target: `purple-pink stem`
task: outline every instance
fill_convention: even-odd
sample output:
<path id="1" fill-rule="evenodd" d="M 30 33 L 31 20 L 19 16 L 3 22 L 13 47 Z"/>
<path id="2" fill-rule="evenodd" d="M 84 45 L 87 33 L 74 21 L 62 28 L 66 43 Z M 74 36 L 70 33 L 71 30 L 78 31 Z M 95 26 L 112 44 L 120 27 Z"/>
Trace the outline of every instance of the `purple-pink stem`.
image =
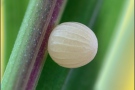
<path id="1" fill-rule="evenodd" d="M 41 45 L 36 58 L 34 65 L 30 74 L 30 76 L 28 80 L 27 87 L 26 85 L 26 90 L 34 90 L 32 89 L 36 86 L 35 85 L 37 82 L 39 78 L 39 76 L 43 67 L 43 65 L 45 61 L 44 57 L 47 53 L 47 45 L 49 37 L 50 34 L 54 27 L 55 27 L 58 16 L 63 2 L 63 0 L 57 0 L 56 3 L 55 7 L 54 8 L 53 13 L 51 17 L 51 19 L 48 26 L 47 31 L 46 29 L 45 34 Z"/>

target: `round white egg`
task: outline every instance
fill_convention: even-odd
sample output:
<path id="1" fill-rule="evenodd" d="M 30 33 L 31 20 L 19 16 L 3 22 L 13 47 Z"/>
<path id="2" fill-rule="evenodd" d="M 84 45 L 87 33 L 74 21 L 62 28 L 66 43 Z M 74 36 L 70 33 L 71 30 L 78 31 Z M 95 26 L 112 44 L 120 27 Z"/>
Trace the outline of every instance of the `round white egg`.
<path id="1" fill-rule="evenodd" d="M 95 56 L 97 52 L 98 46 L 97 38 L 96 37 L 92 30 L 86 26 L 80 23 L 74 22 L 67 22 L 59 25 L 54 28 L 50 35 L 48 43 L 48 51 L 51 57 L 55 62 L 61 66 L 68 68 L 76 68 L 85 65 L 91 61 Z"/>

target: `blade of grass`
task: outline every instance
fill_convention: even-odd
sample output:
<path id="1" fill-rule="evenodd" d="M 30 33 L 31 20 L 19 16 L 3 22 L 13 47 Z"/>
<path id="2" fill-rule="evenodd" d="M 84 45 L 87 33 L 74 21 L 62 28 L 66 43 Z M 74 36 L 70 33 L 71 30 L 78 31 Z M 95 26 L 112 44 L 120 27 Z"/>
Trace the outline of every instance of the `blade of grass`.
<path id="1" fill-rule="evenodd" d="M 54 8 L 51 18 L 51 19 L 48 26 L 44 37 L 40 48 L 38 53 L 37 60 L 35 62 L 33 69 L 29 78 L 30 78 L 27 85 L 28 85 L 26 89 L 31 90 L 32 90 L 34 89 L 29 87 L 33 87 L 33 85 L 34 87 L 33 82 L 38 81 L 36 80 L 40 77 L 37 77 L 37 73 L 40 73 L 44 64 L 44 62 L 43 58 L 44 54 L 47 54 L 47 44 L 49 36 L 52 30 L 58 22 L 60 20 L 56 19 L 60 17 L 57 16 L 60 16 L 60 9 L 62 9 L 63 5 L 62 7 L 62 3 L 64 5 L 65 2 L 62 0 L 57 0 L 57 1 Z"/>
<path id="2" fill-rule="evenodd" d="M 29 0 L 20 0 L 22 1 L 18 0 L 2 0 L 3 9 L 4 11 L 3 10 L 4 16 L 4 27 L 3 25 L 4 29 L 4 49 L 3 64 L 3 71 L 4 71 L 9 59 L 14 43 L 17 36 L 17 34 L 21 25 L 22 20 L 24 16 Z"/>
<path id="3" fill-rule="evenodd" d="M 21 27 L 15 44 L 11 55 L 5 72 L 3 77 L 2 84 L 2 89 L 7 90 L 33 90 L 36 86 L 37 81 L 39 76 L 44 62 L 43 57 L 46 51 L 47 43 L 50 32 L 54 26 L 57 22 L 57 19 L 60 14 L 60 12 L 62 5 L 64 2 L 64 0 L 31 0 L 27 11 Z"/>

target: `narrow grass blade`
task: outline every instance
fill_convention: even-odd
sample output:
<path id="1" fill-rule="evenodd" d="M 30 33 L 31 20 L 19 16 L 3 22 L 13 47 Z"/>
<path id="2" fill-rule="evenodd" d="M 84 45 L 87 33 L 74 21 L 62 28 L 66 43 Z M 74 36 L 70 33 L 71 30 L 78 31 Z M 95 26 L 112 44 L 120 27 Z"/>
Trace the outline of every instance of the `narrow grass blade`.
<path id="1" fill-rule="evenodd" d="M 37 81 L 41 71 L 44 64 L 43 64 L 45 60 L 43 58 L 45 54 L 46 51 L 48 38 L 50 33 L 53 28 L 57 23 L 57 18 L 59 17 L 62 5 L 64 2 L 64 0 L 31 0 L 21 27 L 16 41 L 11 55 L 2 81 L 2 89 L 7 90 L 33 90 L 36 86 Z"/>

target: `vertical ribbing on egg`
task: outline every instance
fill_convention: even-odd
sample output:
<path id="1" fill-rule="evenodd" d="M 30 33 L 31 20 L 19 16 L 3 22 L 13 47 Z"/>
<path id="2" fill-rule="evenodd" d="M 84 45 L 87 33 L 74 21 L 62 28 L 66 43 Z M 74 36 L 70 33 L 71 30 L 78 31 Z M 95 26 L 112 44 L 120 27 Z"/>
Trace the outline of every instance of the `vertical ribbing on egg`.
<path id="1" fill-rule="evenodd" d="M 91 29 L 90 29 L 86 26 L 80 23 L 74 22 L 65 22 L 67 23 L 63 23 L 54 28 L 54 29 L 51 34 L 49 38 L 48 47 L 48 51 L 51 57 L 55 62 L 61 66 L 69 68 L 76 68 L 85 65 L 91 61 L 95 56 L 97 52 L 98 44 L 97 39 L 95 35 Z"/>

